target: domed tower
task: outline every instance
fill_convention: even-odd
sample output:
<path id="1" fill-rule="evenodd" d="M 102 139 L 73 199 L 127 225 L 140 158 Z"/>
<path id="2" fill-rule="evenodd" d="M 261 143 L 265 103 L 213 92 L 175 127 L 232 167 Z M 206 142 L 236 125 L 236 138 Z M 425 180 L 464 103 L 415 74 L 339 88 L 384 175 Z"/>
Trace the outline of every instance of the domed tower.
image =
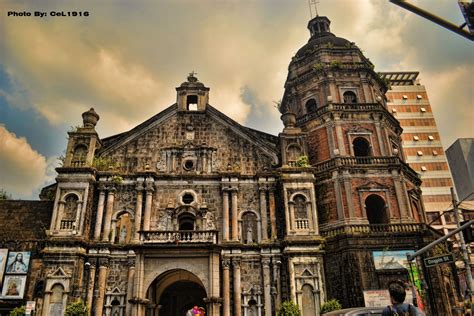
<path id="1" fill-rule="evenodd" d="M 384 259 L 418 249 L 426 242 L 426 232 L 425 217 L 420 188 L 421 181 L 416 173 L 403 161 L 400 124 L 387 109 L 385 93 L 388 87 L 386 83 L 374 70 L 374 66 L 355 44 L 330 32 L 330 21 L 327 17 L 317 16 L 308 22 L 310 39 L 291 60 L 280 110 L 283 118 L 295 115 L 294 126 L 305 139 L 308 157 L 314 174 L 317 215 L 320 234 L 326 238 L 325 256 L 326 297 L 339 299 L 345 307 L 364 305 L 364 291 L 386 289 L 392 279 L 404 279 L 408 282 L 409 276 L 405 267 L 399 269 L 383 268 Z M 282 152 L 283 162 L 290 152 Z"/>
<path id="2" fill-rule="evenodd" d="M 330 22 L 328 18 L 318 16 L 309 21 L 308 27 L 311 36 L 307 44 L 298 51 L 290 63 L 281 108 L 281 113 L 292 112 L 296 115 L 296 126 L 307 132 L 309 160 L 321 182 L 317 185 L 319 218 L 322 230 L 332 226 L 351 223 L 358 224 L 381 224 L 422 222 L 424 217 L 423 210 L 420 200 L 419 180 L 415 172 L 402 161 L 400 135 L 402 130 L 398 122 L 387 109 L 385 94 L 388 86 L 374 70 L 374 66 L 354 43 L 330 33 Z"/>

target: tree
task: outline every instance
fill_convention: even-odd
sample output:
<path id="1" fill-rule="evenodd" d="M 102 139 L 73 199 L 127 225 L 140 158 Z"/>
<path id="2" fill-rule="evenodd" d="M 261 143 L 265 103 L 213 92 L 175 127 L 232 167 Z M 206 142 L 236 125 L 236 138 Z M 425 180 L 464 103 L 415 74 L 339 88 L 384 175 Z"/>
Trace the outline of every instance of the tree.
<path id="1" fill-rule="evenodd" d="M 298 306 L 293 302 L 291 301 L 286 301 L 282 303 L 282 304 L 279 311 L 278 312 L 278 316 L 301 316 L 301 313 Z"/>

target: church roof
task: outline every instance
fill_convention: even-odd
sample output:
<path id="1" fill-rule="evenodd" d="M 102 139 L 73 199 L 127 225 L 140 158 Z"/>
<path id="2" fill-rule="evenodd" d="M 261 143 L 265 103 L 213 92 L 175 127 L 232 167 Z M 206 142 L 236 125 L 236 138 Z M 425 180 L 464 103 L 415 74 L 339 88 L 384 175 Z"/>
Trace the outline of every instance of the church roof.
<path id="1" fill-rule="evenodd" d="M 272 154 L 272 156 L 278 156 L 278 144 L 279 140 L 277 136 L 243 126 L 215 108 L 208 104 L 206 108 L 206 114 L 229 127 L 233 131 L 247 138 L 254 143 L 257 143 L 264 150 Z M 102 139 L 102 147 L 99 152 L 99 154 L 109 151 L 145 132 L 151 128 L 158 125 L 173 115 L 177 114 L 178 110 L 177 104 L 174 104 L 128 131 L 105 138 Z"/>

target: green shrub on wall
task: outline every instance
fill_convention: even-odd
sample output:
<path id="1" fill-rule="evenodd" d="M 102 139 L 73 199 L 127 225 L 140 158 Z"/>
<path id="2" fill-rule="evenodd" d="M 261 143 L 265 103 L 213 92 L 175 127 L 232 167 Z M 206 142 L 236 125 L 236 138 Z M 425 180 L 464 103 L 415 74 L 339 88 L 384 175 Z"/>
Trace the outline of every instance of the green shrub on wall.
<path id="1" fill-rule="evenodd" d="M 65 313 L 66 316 L 86 316 L 88 313 L 88 309 L 87 307 L 82 300 L 78 300 L 78 301 L 72 303 L 68 305 L 67 305 Z"/>
<path id="2" fill-rule="evenodd" d="M 22 307 L 17 307 L 10 312 L 9 316 L 21 316 L 25 315 L 25 308 L 26 310 L 25 306 L 20 306 Z"/>
<path id="3" fill-rule="evenodd" d="M 337 299 L 331 299 L 324 303 L 321 308 L 321 313 L 326 313 L 328 312 L 337 310 L 342 309 L 342 306 Z"/>
<path id="4" fill-rule="evenodd" d="M 278 312 L 278 316 L 301 316 L 301 313 L 298 306 L 293 302 L 291 301 L 286 301 L 282 303 L 282 304 L 279 311 Z"/>

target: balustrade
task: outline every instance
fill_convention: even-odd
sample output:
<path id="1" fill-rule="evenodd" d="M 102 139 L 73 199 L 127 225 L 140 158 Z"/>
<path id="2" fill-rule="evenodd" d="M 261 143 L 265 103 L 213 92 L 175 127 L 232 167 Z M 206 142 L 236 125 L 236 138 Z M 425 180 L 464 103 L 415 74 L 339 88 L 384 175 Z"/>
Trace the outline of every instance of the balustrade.
<path id="1" fill-rule="evenodd" d="M 306 219 L 297 219 L 296 221 L 295 219 L 296 225 L 296 229 L 299 230 L 305 230 L 309 229 L 309 221 Z"/>
<path id="2" fill-rule="evenodd" d="M 60 225 L 60 229 L 63 230 L 72 230 L 74 228 L 75 220 L 61 220 Z"/>
<path id="3" fill-rule="evenodd" d="M 321 229 L 321 235 L 328 237 L 332 237 L 343 234 L 360 235 L 368 234 L 389 233 L 411 233 L 420 231 L 423 227 L 424 224 L 410 223 L 402 224 L 372 224 L 374 225 L 366 224 L 356 224 L 346 225 L 330 228 Z"/>
<path id="4" fill-rule="evenodd" d="M 199 231 L 180 230 L 176 231 L 146 231 L 141 233 L 142 239 L 145 243 L 210 243 L 217 244 L 217 231 L 213 230 L 207 231 Z"/>

